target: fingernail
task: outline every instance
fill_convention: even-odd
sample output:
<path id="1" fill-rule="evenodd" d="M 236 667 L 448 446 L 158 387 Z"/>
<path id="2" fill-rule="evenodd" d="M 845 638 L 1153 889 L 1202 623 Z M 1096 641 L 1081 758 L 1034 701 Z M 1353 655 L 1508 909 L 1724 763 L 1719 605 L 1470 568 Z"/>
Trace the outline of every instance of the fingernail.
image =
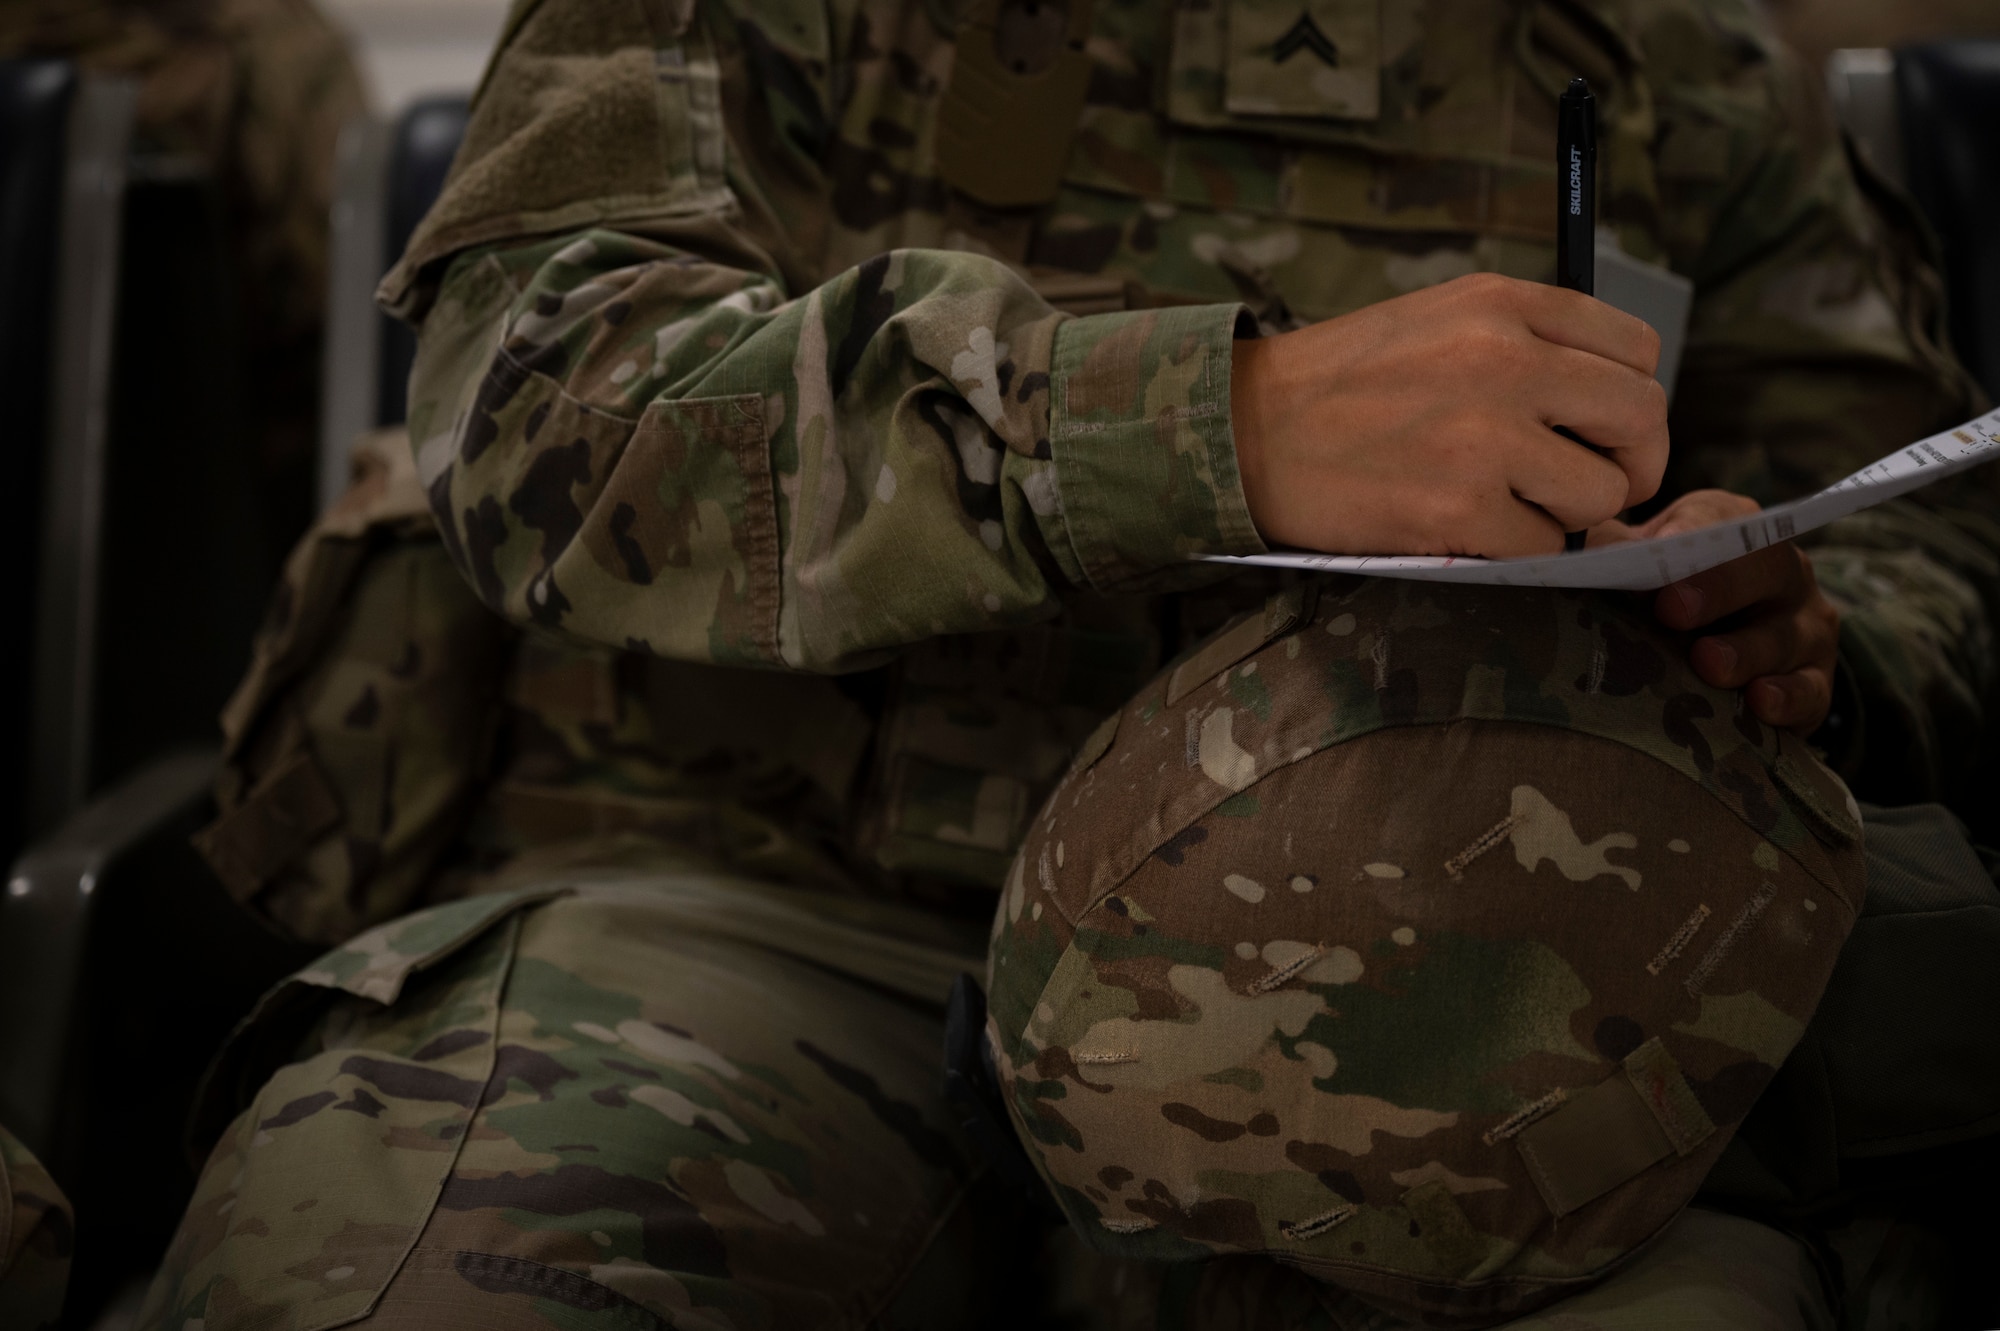
<path id="1" fill-rule="evenodd" d="M 1708 639 L 1712 659 L 1718 671 L 1726 676 L 1734 672 L 1738 660 L 1738 653 L 1730 644 L 1721 639 Z"/>
<path id="2" fill-rule="evenodd" d="M 1693 623 L 1700 623 L 1705 600 L 1703 593 L 1695 586 L 1683 584 L 1679 589 L 1683 607 Z"/>

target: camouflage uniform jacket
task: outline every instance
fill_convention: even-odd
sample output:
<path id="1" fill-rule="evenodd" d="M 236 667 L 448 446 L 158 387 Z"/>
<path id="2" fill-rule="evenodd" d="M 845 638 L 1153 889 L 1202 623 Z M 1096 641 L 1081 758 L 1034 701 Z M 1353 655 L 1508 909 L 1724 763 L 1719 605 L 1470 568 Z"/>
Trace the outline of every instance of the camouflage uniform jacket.
<path id="1" fill-rule="evenodd" d="M 394 723 L 364 697 L 417 649 L 385 627 L 368 671 L 348 672 L 335 639 L 280 625 L 237 709 L 226 805 L 247 829 L 234 882 L 243 896 L 331 903 L 322 931 L 382 917 L 445 852 L 399 860 L 393 846 L 439 845 L 468 817 L 472 863 L 579 832 L 645 828 L 782 876 L 997 885 L 1031 813 L 1097 720 L 1173 654 L 1273 587 L 1188 563 L 1192 556 L 1260 549 L 1236 473 L 1229 404 L 1232 339 L 1336 314 L 1477 269 L 1547 280 L 1553 272 L 1554 94 L 1578 70 L 1603 94 L 1605 214 L 1628 252 L 1688 275 L 1698 291 L 1675 407 L 1671 492 L 1714 483 L 1774 501 L 1972 412 L 1977 394 L 1941 343 L 1941 293 L 1908 206 L 1852 161 L 1801 71 L 1739 0 L 1447 1 L 1426 7 L 1318 0 L 1304 6 L 1332 60 L 1283 36 L 1300 7 L 1257 0 L 1099 1 L 1074 37 L 1060 7 L 981 0 L 516 0 L 446 192 L 383 287 L 388 305 L 423 325 L 410 414 L 417 476 L 438 526 L 417 535 L 521 634 L 459 704 L 494 695 L 493 748 L 439 755 L 434 716 L 351 773 L 327 754 Z M 1985 476 L 1833 528 L 1817 551 L 1821 575 L 1846 607 L 1843 762 L 1862 794 L 1895 801 L 1959 792 L 1993 703 L 2000 540 Z M 986 208 L 939 176 L 956 57 L 968 41 L 1022 67 L 1069 66 L 1082 93 L 1069 145 L 1017 145 L 1062 164 L 1044 205 Z M 313 799 L 270 795 L 313 738 Z M 354 557 L 344 585 L 358 605 L 375 565 Z M 405 596 L 400 623 L 432 613 Z"/>

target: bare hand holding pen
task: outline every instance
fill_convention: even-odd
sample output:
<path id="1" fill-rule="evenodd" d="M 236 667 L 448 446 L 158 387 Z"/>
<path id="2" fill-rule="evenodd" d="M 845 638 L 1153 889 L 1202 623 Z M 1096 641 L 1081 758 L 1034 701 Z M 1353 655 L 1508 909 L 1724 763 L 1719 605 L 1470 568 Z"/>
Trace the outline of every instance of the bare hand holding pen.
<path id="1" fill-rule="evenodd" d="M 1290 334 L 1235 345 L 1231 408 L 1244 490 L 1253 520 L 1268 543 L 1335 553 L 1524 556 L 1558 553 L 1566 529 L 1591 528 L 1591 544 L 1684 532 L 1756 510 L 1755 501 L 1716 490 L 1689 493 L 1641 527 L 1617 522 L 1616 515 L 1656 493 L 1668 454 L 1665 395 L 1653 376 L 1658 336 L 1642 322 L 1579 293 L 1490 275 L 1476 275 L 1388 301 Z M 1765 723 L 1806 733 L 1816 728 L 1830 706 L 1839 614 L 1818 589 L 1807 557 L 1788 541 L 1708 571 L 1657 592 L 1653 610 L 1662 624 L 1677 631 L 1717 630 L 1696 638 L 1689 657 L 1698 675 L 1715 687 L 1744 689 L 1752 712 Z M 1592 452 L 1553 433 L 1554 424 L 1571 425 L 1602 451 Z"/>
<path id="2" fill-rule="evenodd" d="M 1232 393 L 1233 422 L 1246 500 L 1259 531 L 1269 543 L 1335 553 L 1451 554 L 1514 557 L 1560 552 L 1565 531 L 1593 527 L 1656 493 L 1668 455 L 1667 398 L 1654 376 L 1659 338 L 1644 322 L 1579 293 L 1483 273 L 1393 299 L 1298 331 L 1235 345 Z M 1580 432 L 1601 451 L 1593 452 L 1555 434 L 1557 423 Z"/>

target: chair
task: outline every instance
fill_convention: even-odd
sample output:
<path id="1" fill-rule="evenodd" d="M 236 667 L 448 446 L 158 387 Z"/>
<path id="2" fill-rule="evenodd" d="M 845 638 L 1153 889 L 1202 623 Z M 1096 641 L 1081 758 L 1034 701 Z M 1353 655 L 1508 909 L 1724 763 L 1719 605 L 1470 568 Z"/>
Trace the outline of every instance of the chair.
<path id="1" fill-rule="evenodd" d="M 9 569 L 28 571 L 35 590 L 29 640 L 0 656 L 0 854 L 11 860 L 29 835 L 51 824 L 80 796 L 80 775 L 68 761 L 89 682 L 78 678 L 85 605 L 95 586 L 89 571 L 65 558 L 78 549 L 74 534 L 96 523 L 90 473 L 102 456 L 103 400 L 124 183 L 124 160 L 134 101 L 130 86 L 83 81 L 71 66 L 57 61 L 0 61 L 0 375 L 12 421 L 4 443 L 9 484 L 1 493 L 0 554 Z"/>
<path id="2" fill-rule="evenodd" d="M 228 1031 L 270 983 L 309 961 L 314 952 L 272 936 L 228 898 L 189 844 L 192 833 L 208 819 L 215 756 L 197 749 L 157 760 L 90 803 L 15 863 L 0 905 L 0 1119 L 37 1153 L 76 1207 L 78 1228 L 66 1323 L 80 1326 L 108 1296 L 153 1269 L 193 1188 L 194 1168 L 182 1140 L 185 1118 L 205 1064 Z"/>
<path id="3" fill-rule="evenodd" d="M 439 193 L 468 121 L 470 97 L 451 93 L 417 100 L 389 126 L 363 117 L 343 129 L 337 161 L 331 247 L 330 280 L 318 490 L 322 510 L 347 487 L 349 457 L 354 439 L 367 430 L 403 423 L 406 417 L 405 389 L 415 353 L 415 334 L 374 307 L 372 292 Z"/>
<path id="4" fill-rule="evenodd" d="M 0 663 L 0 855 L 10 861 L 28 840 L 56 826 L 94 793 L 172 747 L 212 740 L 215 714 L 237 679 L 279 556 L 258 531 L 243 359 L 220 188 L 196 161 L 129 154 L 136 90 L 127 82 L 82 78 L 60 61 L 0 65 L 0 172 L 6 176 L 0 220 L 0 375 L 24 425 L 7 433 L 9 479 L 0 542 L 32 591 L 32 614 Z"/>
<path id="5" fill-rule="evenodd" d="M 124 1305 L 162 1252 L 194 1182 L 180 1133 L 202 1069 L 229 1029 L 266 987 L 315 953 L 274 937 L 231 902 L 187 840 L 210 817 L 214 715 L 241 672 L 277 553 L 259 549 L 249 468 L 244 367 L 220 197 L 197 163 L 129 155 L 133 89 L 79 78 L 68 66 L 0 67 L 0 299 L 0 348 L 55 346 L 46 368 L 10 356 L 0 370 L 20 377 L 27 401 L 47 404 L 48 430 L 18 433 L 28 463 L 48 462 L 48 500 L 15 516 L 49 515 L 30 551 L 41 568 L 32 672 L 14 697 L 34 690 L 32 762 L 16 775 L 19 832 L 4 853 L 33 837 L 0 895 L 0 1119 L 37 1152 L 78 1209 L 78 1241 L 65 1324 L 84 1327 L 109 1299 Z M 339 442 L 327 492 L 344 487 L 347 446 L 359 430 L 399 422 L 414 340 L 371 306 L 374 285 L 436 195 L 465 126 L 465 97 L 418 102 L 390 130 L 363 125 L 343 139 L 334 241 L 325 438 Z"/>
<path id="6" fill-rule="evenodd" d="M 246 670 L 251 642 L 293 533 L 274 530 L 261 514 L 257 425 L 251 411 L 251 374 L 225 197 L 201 164 L 185 158 L 136 156 L 129 160 L 105 417 L 107 424 L 97 504 L 95 620 L 89 635 L 91 691 L 80 706 L 87 725 L 71 742 L 76 795 L 66 809 L 176 747 L 214 745 L 218 714 Z"/>
<path id="7" fill-rule="evenodd" d="M 132 155 L 133 86 L 83 76 L 61 62 L 0 63 L 0 372 L 28 424 L 6 434 L 10 475 L 37 474 L 37 484 L 0 488 L 0 534 L 34 592 L 33 618 L 0 658 L 8 700 L 5 801 L 9 874 L 0 899 L 0 1119 L 39 1155 L 79 1210 L 68 1325 L 84 1325 L 97 1305 L 156 1261 L 194 1181 L 179 1139 L 197 1075 L 229 1026 L 263 988 L 307 957 L 267 935 L 230 901 L 186 843 L 207 809 L 213 752 L 176 746 L 212 743 L 215 713 L 241 671 L 272 567 L 254 519 L 240 349 L 219 190 L 198 162 Z"/>
<path id="8" fill-rule="evenodd" d="M 2000 132 L 2000 40 L 1957 40 L 1885 50 L 1838 50 L 1828 59 L 1828 88 L 1840 119 L 1878 170 L 1907 187 L 1939 239 L 1950 298 L 1951 333 L 1959 356 L 1991 395 L 2000 399 L 2000 225 Z"/>

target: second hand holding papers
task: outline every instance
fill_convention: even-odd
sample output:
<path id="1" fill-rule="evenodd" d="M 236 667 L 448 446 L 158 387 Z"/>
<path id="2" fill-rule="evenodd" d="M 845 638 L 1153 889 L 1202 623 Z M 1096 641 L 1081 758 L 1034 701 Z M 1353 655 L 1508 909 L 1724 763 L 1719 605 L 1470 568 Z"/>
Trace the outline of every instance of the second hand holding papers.
<path id="1" fill-rule="evenodd" d="M 1476 584 L 1633 590 L 1652 590 L 1793 537 L 1971 467 L 2000 458 L 2000 408 L 1964 424 L 1901 448 L 1825 489 L 1747 517 L 1665 537 L 1606 544 L 1580 551 L 1528 558 L 1492 560 L 1459 556 L 1356 556 L 1285 552 L 1246 556 L 1208 556 L 1211 562 Z"/>

